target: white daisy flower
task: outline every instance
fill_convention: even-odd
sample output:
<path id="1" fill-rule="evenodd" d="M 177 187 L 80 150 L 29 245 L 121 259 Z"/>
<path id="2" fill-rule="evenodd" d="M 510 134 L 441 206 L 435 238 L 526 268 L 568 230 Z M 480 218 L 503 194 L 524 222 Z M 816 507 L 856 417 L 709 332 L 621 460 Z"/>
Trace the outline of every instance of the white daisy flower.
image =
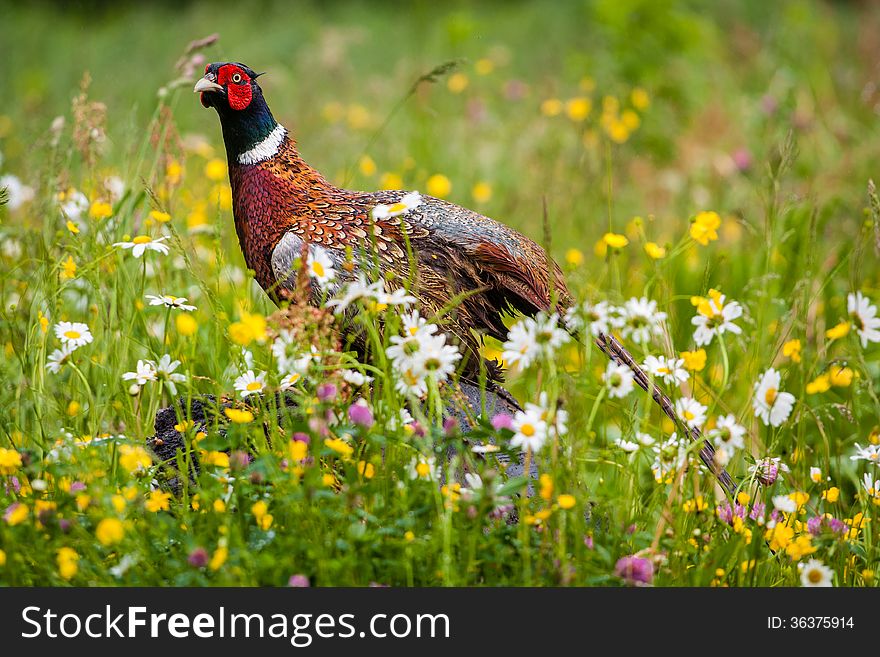
<path id="1" fill-rule="evenodd" d="M 753 405 L 755 416 L 760 418 L 765 425 L 776 427 L 780 426 L 790 415 L 796 399 L 792 394 L 778 391 L 781 384 L 781 375 L 775 368 L 768 368 L 755 385 L 755 391 L 753 399 Z"/>
<path id="2" fill-rule="evenodd" d="M 289 373 L 294 372 L 303 375 L 307 374 L 310 364 L 319 360 L 320 356 L 314 345 L 310 345 L 310 351 L 306 353 L 302 352 L 293 332 L 286 329 L 282 329 L 272 344 L 271 349 L 273 355 L 277 362 L 279 372 Z M 248 369 L 252 368 L 252 363 L 247 363 Z"/>
<path id="3" fill-rule="evenodd" d="M 644 297 L 638 298 L 633 297 L 626 302 L 623 308 L 623 316 L 624 322 L 622 328 L 623 337 L 630 339 L 637 344 L 644 344 L 649 342 L 652 336 L 662 334 L 662 325 L 668 315 L 664 312 L 657 311 L 657 302 Z"/>
<path id="4" fill-rule="evenodd" d="M 675 409 L 677 414 L 689 428 L 699 428 L 705 423 L 706 417 L 707 407 L 701 404 L 692 398 L 679 398 L 675 404 Z"/>
<path id="5" fill-rule="evenodd" d="M 395 431 L 402 427 L 412 425 L 415 421 L 410 411 L 406 408 L 400 408 L 398 413 L 396 416 L 392 415 L 387 421 L 385 426 L 388 430 Z"/>
<path id="6" fill-rule="evenodd" d="M 876 465 L 880 465 L 880 445 L 869 444 L 862 448 L 857 442 L 855 445 L 856 450 L 856 454 L 850 457 L 851 460 L 865 460 Z"/>
<path id="7" fill-rule="evenodd" d="M 548 315 L 542 312 L 536 316 L 534 330 L 535 340 L 541 349 L 545 357 L 549 358 L 564 344 L 570 340 L 570 335 L 563 329 L 558 326 L 559 320 L 558 312 Z"/>
<path id="8" fill-rule="evenodd" d="M 235 380 L 234 385 L 235 390 L 239 391 L 242 397 L 246 397 L 250 395 L 262 393 L 265 387 L 265 381 L 266 373 L 262 372 L 256 376 L 252 370 L 248 370 L 247 372 L 241 375 Z"/>
<path id="9" fill-rule="evenodd" d="M 122 179 L 114 175 L 104 179 L 104 186 L 110 195 L 111 199 L 115 203 L 121 199 L 125 191 L 125 185 Z"/>
<path id="10" fill-rule="evenodd" d="M 616 438 L 613 443 L 618 447 L 624 451 L 628 453 L 633 453 L 639 450 L 641 446 L 638 442 L 629 441 L 621 437 Z"/>
<path id="11" fill-rule="evenodd" d="M 63 194 L 60 206 L 61 211 L 64 218 L 73 221 L 78 221 L 88 212 L 90 205 L 88 198 L 81 192 L 77 190 L 70 190 Z"/>
<path id="12" fill-rule="evenodd" d="M 641 445 L 647 447 L 652 445 L 656 442 L 654 438 L 648 434 L 641 432 L 636 432 L 635 435 L 637 442 Z"/>
<path id="13" fill-rule="evenodd" d="M 302 381 L 303 377 L 299 372 L 292 372 L 282 377 L 280 381 L 279 386 L 282 391 L 287 390 L 291 388 L 301 381 Z"/>
<path id="14" fill-rule="evenodd" d="M 350 369 L 343 369 L 342 374 L 343 380 L 356 387 L 362 387 L 373 380 L 373 377 L 364 374 L 358 371 Z"/>
<path id="15" fill-rule="evenodd" d="M 732 414 L 717 417 L 716 426 L 707 432 L 707 437 L 714 442 L 716 448 L 725 450 L 729 458 L 732 457 L 735 449 L 744 449 L 744 437 L 746 433 L 746 428 L 736 422 L 736 417 Z"/>
<path id="16" fill-rule="evenodd" d="M 335 298 L 329 300 L 325 305 L 329 308 L 336 308 L 335 314 L 343 314 L 351 304 L 360 299 L 365 298 L 375 298 L 378 293 L 383 290 L 381 281 L 377 281 L 370 283 L 367 282 L 365 274 L 361 271 L 355 280 L 345 283 Z"/>
<path id="17" fill-rule="evenodd" d="M 609 397 L 614 398 L 622 398 L 629 394 L 634 388 L 634 376 L 631 370 L 625 365 L 609 362 L 603 375 L 603 381 L 608 391 Z"/>
<path id="18" fill-rule="evenodd" d="M 186 382 L 186 375 L 174 372 L 180 365 L 182 361 L 176 360 L 172 361 L 170 355 L 164 354 L 157 363 L 152 361 L 149 362 L 155 369 L 157 380 L 164 382 L 173 396 L 177 394 L 175 383 Z"/>
<path id="19" fill-rule="evenodd" d="M 455 372 L 455 364 L 462 358 L 457 346 L 445 344 L 446 338 L 445 334 L 440 334 L 435 336 L 431 336 L 426 340 L 422 349 L 419 353 L 418 363 L 421 370 L 438 382 L 444 381 Z"/>
<path id="20" fill-rule="evenodd" d="M 173 295 L 164 294 L 159 296 L 155 295 L 145 295 L 145 298 L 149 300 L 149 306 L 164 306 L 170 308 L 191 311 L 197 310 L 195 306 L 186 304 L 188 298 L 182 297 L 177 297 Z"/>
<path id="21" fill-rule="evenodd" d="M 526 368 L 536 359 L 540 352 L 534 331 L 535 325 L 529 318 L 525 318 L 512 326 L 508 333 L 507 339 L 503 344 L 502 358 L 508 366 Z"/>
<path id="22" fill-rule="evenodd" d="M 57 374 L 69 360 L 75 348 L 65 344 L 59 349 L 55 349 L 47 358 L 46 369 L 52 373 Z"/>
<path id="23" fill-rule="evenodd" d="M 23 252 L 21 242 L 12 238 L 5 238 L 0 249 L 0 253 L 6 258 L 12 260 L 18 260 L 21 256 Z"/>
<path id="24" fill-rule="evenodd" d="M 11 174 L 6 174 L 0 177 L 0 189 L 6 188 L 8 197 L 7 206 L 10 210 L 16 210 L 34 198 L 34 192 L 33 188 L 23 184 L 19 178 Z"/>
<path id="25" fill-rule="evenodd" d="M 735 301 L 726 302 L 724 295 L 715 290 L 710 290 L 708 298 L 694 297 L 697 308 L 697 315 L 692 318 L 691 322 L 696 328 L 694 335 L 694 340 L 697 346 L 709 345 L 715 335 L 720 335 L 728 331 L 735 334 L 741 334 L 741 328 L 732 321 L 742 316 L 743 310 L 741 305 Z"/>
<path id="26" fill-rule="evenodd" d="M 157 373 L 150 361 L 138 360 L 135 371 L 123 373 L 122 378 L 124 380 L 134 380 L 138 386 L 144 386 L 148 381 L 156 381 Z"/>
<path id="27" fill-rule="evenodd" d="M 55 325 L 55 336 L 62 341 L 63 345 L 71 348 L 71 350 L 75 349 L 90 343 L 93 341 L 93 337 L 88 326 L 85 323 L 61 321 Z"/>
<path id="28" fill-rule="evenodd" d="M 401 368 L 395 368 L 395 390 L 399 393 L 405 395 L 410 395 L 421 398 L 427 394 L 427 383 L 425 377 L 424 372 L 416 371 L 413 365 Z"/>
<path id="29" fill-rule="evenodd" d="M 796 512 L 797 508 L 797 505 L 795 501 L 787 495 L 777 495 L 772 498 L 772 502 L 775 509 L 788 514 Z"/>
<path id="30" fill-rule="evenodd" d="M 117 242 L 112 245 L 116 247 L 122 247 L 124 250 L 131 249 L 133 257 L 139 258 L 147 251 L 154 251 L 166 256 L 169 252 L 169 246 L 163 243 L 169 237 L 165 236 L 155 239 L 145 235 L 135 236 L 131 242 Z"/>
<path id="31" fill-rule="evenodd" d="M 307 270 L 310 277 L 316 280 L 321 287 L 325 287 L 336 278 L 336 273 L 333 262 L 325 249 L 319 246 L 310 246 L 307 258 Z"/>
<path id="32" fill-rule="evenodd" d="M 684 360 L 679 358 L 667 358 L 664 356 L 656 356 L 650 355 L 645 358 L 643 366 L 651 376 L 661 380 L 666 384 L 675 385 L 685 381 L 689 378 L 689 374 L 684 368 Z"/>
<path id="33" fill-rule="evenodd" d="M 416 303 L 417 299 L 405 290 L 405 289 L 401 288 L 395 290 L 390 293 L 380 290 L 374 295 L 376 306 L 375 310 L 384 310 L 391 306 L 397 306 L 404 307 Z"/>
<path id="34" fill-rule="evenodd" d="M 420 454 L 414 457 L 410 464 L 408 469 L 410 479 L 414 480 L 418 479 L 431 481 L 436 480 L 437 476 L 436 458 L 433 456 L 425 456 Z"/>
<path id="35" fill-rule="evenodd" d="M 514 436 L 510 440 L 510 447 L 520 447 L 524 452 L 529 450 L 536 452 L 540 451 L 548 435 L 547 423 L 541 419 L 542 413 L 537 412 L 534 408 L 530 411 L 517 411 L 514 416 L 513 421 Z"/>
<path id="36" fill-rule="evenodd" d="M 810 467 L 810 479 L 815 483 L 820 483 L 822 479 L 822 473 L 820 467 Z"/>
<path id="37" fill-rule="evenodd" d="M 374 207 L 372 211 L 372 216 L 374 220 L 391 218 L 403 215 L 418 207 L 422 201 L 420 193 L 416 191 L 407 194 L 402 197 L 400 201 L 389 205 L 384 204 L 380 204 Z"/>
<path id="38" fill-rule="evenodd" d="M 875 480 L 870 474 L 866 473 L 863 476 L 863 480 L 862 485 L 871 500 L 876 504 L 880 505 L 880 480 Z"/>
<path id="39" fill-rule="evenodd" d="M 807 587 L 832 587 L 833 575 L 833 571 L 817 559 L 812 558 L 805 563 L 798 564 L 802 586 Z"/>
<path id="40" fill-rule="evenodd" d="M 611 324 L 610 320 L 611 314 L 609 305 L 605 300 L 594 304 L 587 302 L 573 306 L 566 311 L 565 320 L 566 326 L 573 331 L 581 331 L 588 327 L 592 336 L 596 337 L 601 333 L 609 333 Z"/>
<path id="41" fill-rule="evenodd" d="M 556 408 L 551 419 L 550 414 L 548 396 L 547 391 L 542 391 L 539 396 L 538 404 L 528 402 L 525 405 L 525 411 L 539 418 L 548 425 L 548 431 L 551 436 L 564 436 L 567 432 L 568 412 L 564 409 L 560 408 Z"/>
<path id="42" fill-rule="evenodd" d="M 877 310 L 876 306 L 872 305 L 869 299 L 860 292 L 850 293 L 847 298 L 847 310 L 852 320 L 855 329 L 861 340 L 862 347 L 866 348 L 869 342 L 880 342 L 880 317 L 876 316 Z"/>
<path id="43" fill-rule="evenodd" d="M 433 339 L 438 329 L 436 325 L 429 323 L 421 317 L 417 310 L 402 316 L 403 326 L 403 336 L 394 336 L 390 338 L 391 345 L 386 348 L 386 354 L 396 367 L 402 368 L 406 365 L 413 365 L 421 359 L 420 354 L 426 347 L 429 341 Z"/>

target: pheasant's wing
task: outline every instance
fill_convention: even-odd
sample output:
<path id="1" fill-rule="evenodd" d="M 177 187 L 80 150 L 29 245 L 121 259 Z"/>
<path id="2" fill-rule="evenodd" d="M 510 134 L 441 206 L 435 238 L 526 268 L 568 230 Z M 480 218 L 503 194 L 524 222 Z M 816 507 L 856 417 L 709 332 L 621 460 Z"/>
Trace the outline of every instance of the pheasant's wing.
<path id="1" fill-rule="evenodd" d="M 423 196 L 423 203 L 412 216 L 411 222 L 428 230 L 435 250 L 445 250 L 458 269 L 456 273 L 474 278 L 470 283 L 475 287 L 482 286 L 486 288 L 486 301 L 493 305 L 496 313 L 511 307 L 531 316 L 539 311 L 560 310 L 571 304 L 571 298 L 560 268 L 538 244 L 510 228 L 478 213 L 445 201 Z"/>

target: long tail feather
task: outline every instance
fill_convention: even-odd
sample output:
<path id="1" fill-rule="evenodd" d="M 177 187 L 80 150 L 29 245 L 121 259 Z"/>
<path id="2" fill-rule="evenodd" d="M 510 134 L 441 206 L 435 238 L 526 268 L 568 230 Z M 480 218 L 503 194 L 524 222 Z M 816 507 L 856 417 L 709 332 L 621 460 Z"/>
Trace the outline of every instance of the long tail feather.
<path id="1" fill-rule="evenodd" d="M 715 461 L 715 449 L 709 441 L 703 438 L 699 429 L 687 427 L 676 414 L 672 401 L 655 385 L 641 368 L 632 355 L 611 335 L 600 333 L 596 340 L 596 344 L 611 360 L 620 365 L 625 365 L 633 372 L 636 383 L 644 390 L 650 392 L 654 400 L 678 428 L 693 441 L 698 441 L 702 440 L 703 444 L 699 452 L 701 460 L 715 476 L 727 493 L 732 495 L 736 489 L 736 485 L 729 473 Z"/>

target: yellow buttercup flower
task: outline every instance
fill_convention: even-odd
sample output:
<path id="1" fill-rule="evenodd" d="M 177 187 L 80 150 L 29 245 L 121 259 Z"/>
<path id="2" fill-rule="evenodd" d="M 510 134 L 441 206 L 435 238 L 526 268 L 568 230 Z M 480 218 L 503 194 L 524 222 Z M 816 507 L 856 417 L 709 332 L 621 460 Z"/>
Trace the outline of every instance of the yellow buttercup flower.
<path id="1" fill-rule="evenodd" d="M 585 97 L 576 97 L 567 101 L 565 105 L 565 110 L 568 117 L 573 121 L 578 122 L 582 122 L 589 116 L 592 106 L 590 99 Z"/>
<path id="2" fill-rule="evenodd" d="M 584 260 L 584 255 L 582 251 L 576 248 L 571 248 L 566 251 L 565 258 L 567 263 L 572 266 L 578 266 L 582 264 Z"/>
<path id="3" fill-rule="evenodd" d="M 188 313 L 179 313 L 176 317 L 175 322 L 178 334 L 187 337 L 194 335 L 198 329 L 198 324 L 192 315 Z"/>
<path id="4" fill-rule="evenodd" d="M 67 220 L 66 227 L 70 233 L 75 234 L 79 234 L 80 230 L 78 226 L 71 220 Z"/>
<path id="5" fill-rule="evenodd" d="M 801 363 L 801 351 L 802 347 L 800 339 L 793 339 L 783 344 L 783 355 L 789 358 L 796 363 Z"/>
<path id="6" fill-rule="evenodd" d="M 361 174 L 366 177 L 370 177 L 375 175 L 377 168 L 373 159 L 367 155 L 363 155 L 359 161 L 358 167 Z"/>
<path id="7" fill-rule="evenodd" d="M 94 219 L 104 219 L 109 217 L 113 214 L 112 207 L 109 203 L 102 201 L 96 201 L 91 204 L 89 211 L 89 216 Z"/>
<path id="8" fill-rule="evenodd" d="M 354 448 L 347 442 L 339 438 L 329 438 L 324 440 L 324 444 L 331 449 L 344 457 L 348 457 L 354 452 Z"/>
<path id="9" fill-rule="evenodd" d="M 228 557 L 228 548 L 224 546 L 220 546 L 214 553 L 209 563 L 209 568 L 214 571 L 216 571 L 220 569 L 226 561 Z"/>
<path id="10" fill-rule="evenodd" d="M 469 84 L 469 79 L 467 75 L 460 72 L 458 72 L 451 75 L 447 81 L 447 87 L 453 94 L 458 94 L 465 90 Z"/>
<path id="11" fill-rule="evenodd" d="M 448 177 L 442 174 L 434 174 L 427 179 L 426 184 L 427 193 L 432 196 L 439 198 L 444 198 L 449 195 L 452 189 L 452 184 Z"/>
<path id="12" fill-rule="evenodd" d="M 701 348 L 694 351 L 684 351 L 679 353 L 684 362 L 685 369 L 692 371 L 701 371 L 705 368 L 707 356 L 705 349 Z"/>
<path id="13" fill-rule="evenodd" d="M 647 242 L 644 247 L 646 253 L 650 258 L 655 259 L 661 259 L 666 256 L 667 252 L 665 248 L 660 246 L 654 242 Z"/>
<path id="14" fill-rule="evenodd" d="M 154 210 L 149 213 L 149 217 L 158 223 L 166 223 L 171 220 L 170 214 L 160 211 Z"/>
<path id="15" fill-rule="evenodd" d="M 225 161 L 219 158 L 215 158 L 208 161 L 205 166 L 205 175 L 209 180 L 218 181 L 224 180 L 226 176 L 227 166 Z"/>
<path id="16" fill-rule="evenodd" d="M 0 475 L 9 475 L 14 474 L 15 471 L 22 466 L 22 459 L 19 451 L 4 448 L 0 448 Z"/>
<path id="17" fill-rule="evenodd" d="M 626 236 L 609 232 L 603 236 L 602 240 L 608 247 L 620 249 L 628 245 L 629 241 Z"/>
<path id="18" fill-rule="evenodd" d="M 381 190 L 397 190 L 402 189 L 403 185 L 402 177 L 399 174 L 391 172 L 387 172 L 382 174 L 379 185 Z"/>
<path id="19" fill-rule="evenodd" d="M 68 280 L 76 277 L 77 265 L 72 256 L 68 256 L 67 260 L 62 263 L 62 271 L 60 275 L 62 279 Z"/>
<path id="20" fill-rule="evenodd" d="M 57 562 L 59 574 L 63 579 L 68 580 L 72 579 L 78 573 L 78 566 L 79 556 L 76 551 L 68 547 L 60 547 L 57 552 Z"/>
<path id="21" fill-rule="evenodd" d="M 245 424 L 253 421 L 254 417 L 253 413 L 247 410 L 242 410 L 234 408 L 225 408 L 224 413 L 231 422 L 238 424 Z"/>
<path id="22" fill-rule="evenodd" d="M 845 337 L 849 333 L 850 329 L 850 324 L 847 322 L 842 322 L 827 330 L 825 334 L 828 339 L 834 340 L 839 339 Z"/>
<path id="23" fill-rule="evenodd" d="M 840 492 L 839 488 L 835 487 L 831 487 L 822 493 L 822 498 L 826 501 L 830 503 L 836 503 L 839 498 Z"/>
<path id="24" fill-rule="evenodd" d="M 144 506 L 149 512 L 156 513 L 160 511 L 166 511 L 170 509 L 170 503 L 171 495 L 172 494 L 156 490 L 150 492 Z"/>
<path id="25" fill-rule="evenodd" d="M 828 372 L 831 385 L 838 387 L 847 387 L 851 385 L 854 377 L 854 372 L 851 368 L 832 365 Z"/>
<path id="26" fill-rule="evenodd" d="M 705 211 L 699 213 L 695 218 L 690 227 L 689 232 L 691 237 L 701 245 L 706 246 L 710 241 L 714 241 L 718 239 L 717 229 L 721 226 L 721 218 L 715 211 Z"/>
<path id="27" fill-rule="evenodd" d="M 545 116 L 551 117 L 559 115 L 563 109 L 563 104 L 561 100 L 554 98 L 544 100 L 541 104 L 540 109 L 541 113 Z"/>
<path id="28" fill-rule="evenodd" d="M 375 473 L 375 469 L 372 463 L 367 462 L 363 461 L 359 461 L 357 469 L 359 474 L 361 474 L 364 478 L 369 479 L 373 478 Z"/>
<path id="29" fill-rule="evenodd" d="M 818 394 L 826 391 L 830 389 L 830 378 L 828 374 L 821 374 L 812 381 L 806 384 L 805 389 L 806 393 L 810 395 Z"/>
<path id="30" fill-rule="evenodd" d="M 488 182 L 482 181 L 477 183 L 476 183 L 472 189 L 472 197 L 476 203 L 486 203 L 492 198 L 492 187 Z"/>
<path id="31" fill-rule="evenodd" d="M 650 105 L 650 99 L 647 91 L 640 87 L 636 87 L 631 91 L 630 100 L 632 106 L 641 111 L 644 111 Z"/>
<path id="32" fill-rule="evenodd" d="M 96 537 L 100 543 L 106 547 L 119 542 L 124 538 L 124 528 L 122 522 L 115 518 L 104 518 L 98 524 L 96 528 Z"/>
<path id="33" fill-rule="evenodd" d="M 576 503 L 576 499 L 573 495 L 569 494 L 562 494 L 558 496 L 557 501 L 558 504 L 561 509 L 566 510 L 570 509 L 574 507 Z"/>
<path id="34" fill-rule="evenodd" d="M 152 460 L 149 454 L 143 447 L 127 445 L 122 445 L 119 449 L 119 463 L 121 467 L 130 473 L 146 470 L 152 466 Z"/>

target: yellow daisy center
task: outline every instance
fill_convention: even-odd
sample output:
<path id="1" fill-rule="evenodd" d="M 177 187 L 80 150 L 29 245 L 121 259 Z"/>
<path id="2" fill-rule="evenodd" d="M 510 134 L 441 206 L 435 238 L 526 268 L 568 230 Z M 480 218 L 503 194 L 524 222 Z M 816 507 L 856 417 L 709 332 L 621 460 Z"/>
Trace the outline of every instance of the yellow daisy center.
<path id="1" fill-rule="evenodd" d="M 262 387 L 262 383 L 258 381 L 254 381 L 252 382 L 247 384 L 246 389 L 251 392 L 260 390 Z"/>
<path id="2" fill-rule="evenodd" d="M 769 388 L 765 394 L 765 400 L 768 405 L 773 405 L 777 397 L 778 391 L 774 388 Z"/>
<path id="3" fill-rule="evenodd" d="M 671 371 L 666 367 L 661 367 L 656 371 L 660 374 L 666 375 L 667 374 L 671 374 Z"/>
<path id="4" fill-rule="evenodd" d="M 398 202 L 389 206 L 389 212 L 400 212 L 406 210 L 407 206 L 402 202 Z"/>
<path id="5" fill-rule="evenodd" d="M 427 477 L 430 472 L 430 467 L 428 463 L 424 462 L 419 462 L 416 466 L 416 470 L 417 474 L 421 477 Z"/>
<path id="6" fill-rule="evenodd" d="M 524 435 L 528 437 L 535 435 L 535 427 L 529 423 L 525 423 L 520 428 L 520 432 Z"/>
<path id="7" fill-rule="evenodd" d="M 68 339 L 72 340 L 81 339 L 81 333 L 77 331 L 73 330 L 69 330 L 64 332 L 64 336 Z"/>
<path id="8" fill-rule="evenodd" d="M 816 584 L 822 581 L 822 573 L 816 569 L 811 569 L 808 574 L 808 579 L 811 583 Z"/>
<path id="9" fill-rule="evenodd" d="M 325 275 L 325 271 L 324 267 L 321 263 L 317 261 L 313 261 L 312 266 L 313 271 L 317 276 L 322 277 Z"/>
<path id="10" fill-rule="evenodd" d="M 417 332 L 418 328 L 414 326 L 408 329 L 409 333 L 411 336 L 415 336 Z"/>
<path id="11" fill-rule="evenodd" d="M 694 419 L 696 415 L 692 412 L 688 410 L 684 411 L 683 416 L 685 419 L 689 421 Z"/>
<path id="12" fill-rule="evenodd" d="M 152 238 L 148 236 L 137 236 L 131 241 L 135 244 L 144 244 L 152 242 Z"/>

